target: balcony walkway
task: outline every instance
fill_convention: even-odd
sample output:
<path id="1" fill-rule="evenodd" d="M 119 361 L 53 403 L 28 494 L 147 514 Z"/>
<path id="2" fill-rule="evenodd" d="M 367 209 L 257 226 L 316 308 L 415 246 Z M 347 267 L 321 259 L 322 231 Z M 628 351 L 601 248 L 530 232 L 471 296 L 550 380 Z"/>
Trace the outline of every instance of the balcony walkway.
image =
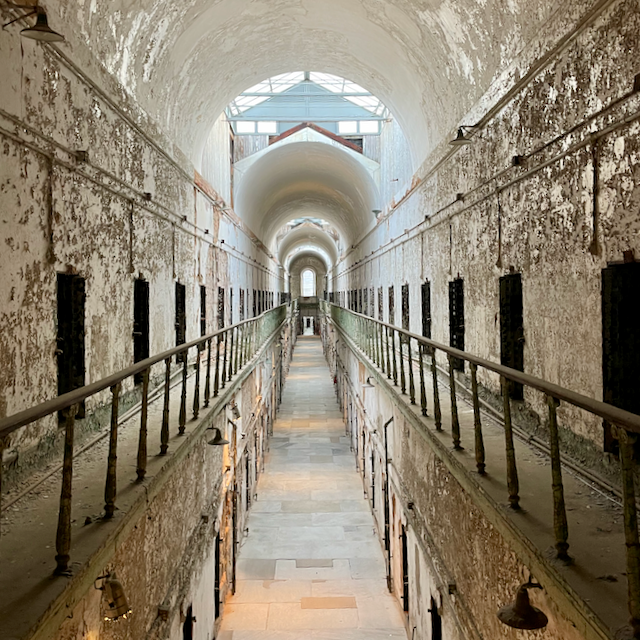
<path id="1" fill-rule="evenodd" d="M 258 496 L 248 519 L 249 534 L 240 550 L 236 594 L 228 600 L 223 615 L 221 640 L 382 640 L 407 640 L 400 603 L 387 592 L 383 552 L 374 528 L 374 522 L 350 448 L 319 338 L 307 336 L 298 339 L 266 465 L 258 485 Z"/>

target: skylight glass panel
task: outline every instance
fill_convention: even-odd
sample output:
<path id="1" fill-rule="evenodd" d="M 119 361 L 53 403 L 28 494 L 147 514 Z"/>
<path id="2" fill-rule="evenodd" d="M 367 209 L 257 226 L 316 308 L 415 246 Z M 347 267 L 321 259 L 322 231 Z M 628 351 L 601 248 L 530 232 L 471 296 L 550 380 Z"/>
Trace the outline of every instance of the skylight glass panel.
<path id="1" fill-rule="evenodd" d="M 345 134 L 354 134 L 358 132 L 358 121 L 340 121 L 338 124 L 338 129 L 340 134 L 344 135 Z"/>
<path id="2" fill-rule="evenodd" d="M 257 129 L 258 133 L 265 134 L 273 134 L 277 133 L 277 123 L 274 121 L 261 121 L 257 123 Z"/>
<path id="3" fill-rule="evenodd" d="M 379 133 L 379 122 L 375 120 L 367 120 L 365 121 L 359 121 L 359 127 L 360 133 L 365 134 L 375 134 Z"/>
<path id="4" fill-rule="evenodd" d="M 256 123 L 252 121 L 236 121 L 236 129 L 237 133 L 242 134 L 248 134 L 255 133 L 255 127 Z"/>

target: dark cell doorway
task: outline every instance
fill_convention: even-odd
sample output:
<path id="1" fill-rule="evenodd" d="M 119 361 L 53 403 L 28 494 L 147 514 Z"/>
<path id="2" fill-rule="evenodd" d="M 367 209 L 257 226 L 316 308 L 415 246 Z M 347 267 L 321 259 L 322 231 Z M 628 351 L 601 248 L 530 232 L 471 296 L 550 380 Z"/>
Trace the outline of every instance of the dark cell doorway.
<path id="1" fill-rule="evenodd" d="M 57 342 L 58 394 L 62 395 L 85 385 L 85 280 L 81 276 L 58 273 L 57 278 Z M 83 400 L 76 418 L 85 418 L 85 405 Z M 64 420 L 62 412 L 59 412 L 59 420 Z"/>
<path id="2" fill-rule="evenodd" d="M 202 285 L 200 287 L 200 332 L 201 336 L 205 336 L 207 333 L 207 301 L 206 303 L 207 293 L 206 286 Z M 205 344 L 203 343 L 199 347 L 200 352 L 205 349 Z"/>
<path id="3" fill-rule="evenodd" d="M 193 610 L 191 605 L 187 611 L 185 620 L 183 624 L 183 640 L 193 640 L 194 634 L 193 635 L 194 628 L 193 628 L 195 620 L 193 614 Z"/>
<path id="4" fill-rule="evenodd" d="M 220 555 L 220 548 L 221 542 L 219 531 L 215 538 L 214 547 L 214 614 L 216 620 L 220 615 L 220 592 L 221 572 L 220 564 L 221 560 Z"/>
<path id="5" fill-rule="evenodd" d="M 442 622 L 440 614 L 439 615 L 437 604 L 433 598 L 431 598 L 431 603 L 429 611 L 431 615 L 431 640 L 442 640 Z"/>
<path id="6" fill-rule="evenodd" d="M 431 339 L 431 324 L 432 320 L 431 315 L 431 284 L 429 281 L 425 281 L 421 286 L 421 296 L 422 318 L 422 335 L 427 338 Z"/>
<path id="7" fill-rule="evenodd" d="M 186 343 L 186 285 L 176 282 L 175 289 L 175 318 L 176 340 L 176 346 Z M 176 362 L 184 362 L 187 353 L 181 352 L 176 355 Z"/>
<path id="8" fill-rule="evenodd" d="M 523 298 L 521 274 L 510 274 L 500 278 L 499 282 L 500 292 L 500 328 L 501 350 L 501 364 L 520 371 L 524 371 L 524 339 L 523 316 Z M 510 398 L 518 400 L 523 400 L 523 385 L 518 383 L 511 383 Z"/>
<path id="9" fill-rule="evenodd" d="M 464 303 L 464 282 L 462 278 L 458 278 L 449 283 L 449 313 L 450 335 L 450 346 L 451 346 L 464 352 L 465 344 L 464 338 L 465 334 Z M 452 361 L 453 368 L 457 370 L 464 371 L 464 360 L 455 357 Z"/>
<path id="10" fill-rule="evenodd" d="M 224 288 L 218 287 L 217 313 L 218 329 L 223 329 L 225 325 L 225 321 L 224 310 L 225 312 Z"/>
<path id="11" fill-rule="evenodd" d="M 608 403 L 634 413 L 640 413 L 640 371 L 638 367 L 640 358 L 640 263 L 633 262 L 606 267 L 602 272 L 603 390 L 603 400 Z M 606 452 L 617 453 L 618 444 L 612 433 L 611 426 L 605 422 L 604 429 L 604 447 Z"/>
<path id="12" fill-rule="evenodd" d="M 138 362 L 149 357 L 149 283 L 141 278 L 134 281 L 134 311 L 133 334 L 134 362 Z M 142 383 L 143 376 L 142 372 L 134 375 L 134 383 L 138 384 Z"/>
<path id="13" fill-rule="evenodd" d="M 409 573 L 408 550 L 406 530 L 403 524 L 401 527 L 401 537 L 402 569 L 403 591 L 403 611 L 408 614 L 409 610 Z"/>

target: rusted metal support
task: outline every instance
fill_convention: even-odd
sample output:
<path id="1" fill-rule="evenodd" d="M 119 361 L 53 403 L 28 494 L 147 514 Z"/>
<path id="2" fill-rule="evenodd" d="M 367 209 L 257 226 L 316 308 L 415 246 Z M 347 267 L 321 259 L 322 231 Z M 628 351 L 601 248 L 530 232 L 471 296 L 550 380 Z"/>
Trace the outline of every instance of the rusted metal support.
<path id="1" fill-rule="evenodd" d="M 192 409 L 193 413 L 193 419 L 195 420 L 199 417 L 200 403 L 200 351 L 199 348 L 196 352 L 195 375 L 194 395 L 193 400 L 193 405 Z"/>
<path id="2" fill-rule="evenodd" d="M 424 346 L 420 343 L 418 343 L 419 364 L 420 378 L 420 388 L 421 410 L 423 416 L 427 416 L 427 399 L 425 383 L 424 364 Z"/>
<path id="3" fill-rule="evenodd" d="M 560 403 L 557 399 L 551 396 L 546 396 L 549 413 L 549 439 L 552 473 L 552 482 L 554 523 L 555 543 L 558 558 L 564 561 L 570 560 L 568 553 L 568 527 L 565 504 L 560 455 L 557 416 L 557 409 Z"/>
<path id="4" fill-rule="evenodd" d="M 395 345 L 395 329 L 391 329 L 391 347 L 393 354 L 393 383 L 396 387 L 398 383 L 397 357 Z"/>
<path id="5" fill-rule="evenodd" d="M 206 374 L 204 396 L 204 408 L 209 407 L 211 392 L 211 356 L 212 340 L 210 337 L 207 342 L 207 357 Z"/>
<path id="6" fill-rule="evenodd" d="M 223 359 L 221 373 L 221 383 L 220 388 L 225 388 L 226 384 L 227 362 L 228 335 L 228 330 L 223 335 L 224 348 L 223 353 Z"/>
<path id="7" fill-rule="evenodd" d="M 148 396 L 150 369 L 146 369 L 142 374 L 142 387 L 141 410 L 140 429 L 138 447 L 136 472 L 139 481 L 143 480 L 146 474 L 147 462 L 147 434 L 148 412 Z"/>
<path id="8" fill-rule="evenodd" d="M 229 348 L 229 358 L 228 375 L 227 379 L 229 382 L 232 380 L 233 372 L 233 365 L 234 343 L 234 329 L 230 329 L 227 333 L 228 333 L 230 341 Z"/>
<path id="9" fill-rule="evenodd" d="M 183 358 L 181 393 L 181 400 L 179 414 L 179 425 L 178 435 L 184 435 L 186 427 L 186 413 L 187 391 L 187 375 L 188 373 L 187 368 L 188 364 L 187 363 L 188 355 L 185 350 Z"/>
<path id="10" fill-rule="evenodd" d="M 435 347 L 431 347 L 430 350 L 433 387 L 434 401 L 434 416 L 435 426 L 437 431 L 442 431 L 442 420 L 439 396 L 437 369 L 436 357 L 435 352 Z"/>
<path id="11" fill-rule="evenodd" d="M 216 360 L 215 364 L 214 387 L 214 397 L 218 396 L 220 384 L 220 348 L 222 338 L 219 334 L 216 339 Z"/>
<path id="12" fill-rule="evenodd" d="M 389 333 L 390 331 L 388 327 L 385 327 L 386 347 L 387 369 L 387 378 L 390 379 L 392 378 L 392 372 L 390 355 L 389 338 Z"/>
<path id="13" fill-rule="evenodd" d="M 455 381 L 454 366 L 454 358 L 448 353 L 449 377 L 451 409 L 451 427 L 453 444 L 455 450 L 462 450 L 463 448 L 460 444 L 460 428 L 457 404 L 457 397 Z"/>
<path id="14" fill-rule="evenodd" d="M 403 342 L 404 342 L 403 335 L 398 331 L 398 340 L 399 356 L 400 372 L 401 392 L 403 395 L 406 394 L 406 382 L 404 361 Z"/>
<path id="15" fill-rule="evenodd" d="M 407 343 L 408 359 L 409 385 L 410 404 L 414 405 L 416 404 L 415 397 L 415 388 L 413 367 L 413 363 L 411 345 L 411 338 L 409 338 Z"/>
<path id="16" fill-rule="evenodd" d="M 507 476 L 507 483 L 509 494 L 509 504 L 512 509 L 519 509 L 519 485 L 516 461 L 512 427 L 510 403 L 510 381 L 501 375 L 501 383 L 503 399 L 504 415 L 504 422 L 506 446 Z"/>
<path id="17" fill-rule="evenodd" d="M 56 539 L 56 567 L 53 573 L 57 575 L 70 574 L 69 569 L 71 538 L 72 492 L 73 465 L 74 431 L 75 419 L 79 409 L 79 405 L 75 404 L 62 411 L 65 421 L 65 435 L 61 490 Z"/>
<path id="18" fill-rule="evenodd" d="M 481 422 L 480 407 L 479 402 L 477 378 L 477 365 L 470 362 L 472 393 L 474 416 L 474 436 L 476 467 L 480 475 L 485 475 L 485 452 Z"/>
<path id="19" fill-rule="evenodd" d="M 625 428 L 614 426 L 613 433 L 619 442 L 620 462 L 622 481 L 625 537 L 626 549 L 626 569 L 628 588 L 628 607 L 630 615 L 630 622 L 633 632 L 633 639 L 640 638 L 640 541 L 638 531 L 638 522 L 635 493 L 634 472 L 634 446 L 637 440 L 637 435 L 629 432 Z"/>
<path id="20" fill-rule="evenodd" d="M 117 490 L 117 438 L 118 424 L 119 396 L 121 388 L 121 383 L 119 382 L 110 388 L 112 395 L 112 403 L 110 433 L 106 480 L 104 497 L 105 499 L 105 519 L 109 519 L 113 516 L 115 509 L 115 502 Z"/>
<path id="21" fill-rule="evenodd" d="M 165 361 L 165 372 L 164 395 L 164 399 L 163 414 L 161 430 L 161 455 L 165 455 L 168 449 L 169 435 L 169 413 L 170 391 L 170 376 L 171 358 L 167 358 Z"/>

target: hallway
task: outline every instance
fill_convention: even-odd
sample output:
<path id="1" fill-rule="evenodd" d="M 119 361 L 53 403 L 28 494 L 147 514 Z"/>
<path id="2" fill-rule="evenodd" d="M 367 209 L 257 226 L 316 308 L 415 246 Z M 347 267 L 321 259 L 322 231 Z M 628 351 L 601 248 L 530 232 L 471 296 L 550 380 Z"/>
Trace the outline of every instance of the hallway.
<path id="1" fill-rule="evenodd" d="M 275 425 L 265 469 L 259 480 L 257 497 L 248 519 L 249 534 L 241 548 L 238 561 L 236 594 L 228 600 L 223 614 L 221 640 L 358 640 L 407 639 L 400 604 L 387 592 L 383 552 L 374 530 L 374 523 L 350 449 L 319 338 L 302 336 L 298 340 L 283 395 L 281 409 Z"/>

